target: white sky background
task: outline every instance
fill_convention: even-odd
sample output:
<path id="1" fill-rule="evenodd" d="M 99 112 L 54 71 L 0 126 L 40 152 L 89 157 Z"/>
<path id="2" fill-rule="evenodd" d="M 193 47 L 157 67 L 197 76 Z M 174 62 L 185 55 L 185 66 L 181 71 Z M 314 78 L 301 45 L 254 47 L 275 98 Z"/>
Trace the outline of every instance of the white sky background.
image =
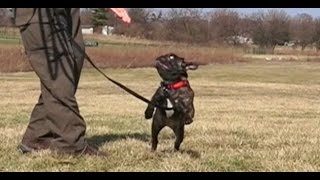
<path id="1" fill-rule="evenodd" d="M 289 15 L 294 16 L 302 13 L 306 13 L 309 14 L 314 17 L 320 17 L 320 8 L 235 8 L 238 12 L 247 14 L 248 13 L 256 12 L 260 10 L 265 11 L 269 10 L 270 9 L 277 9 L 286 11 Z"/>
<path id="2" fill-rule="evenodd" d="M 267 11 L 272 9 L 283 10 L 289 14 L 291 16 L 293 16 L 304 13 L 310 14 L 311 16 L 316 17 L 314 18 L 320 17 L 320 8 L 229 8 L 237 11 L 242 14 L 249 14 L 260 11 Z M 153 8 L 151 9 L 166 11 L 170 9 L 171 8 Z M 206 11 L 210 11 L 218 8 L 202 8 Z"/>
<path id="3" fill-rule="evenodd" d="M 320 8 L 230 8 L 228 9 L 233 9 L 239 12 L 240 13 L 246 14 L 250 14 L 254 12 L 263 11 L 267 11 L 271 9 L 283 10 L 287 12 L 290 16 L 294 16 L 302 13 L 306 13 L 311 15 L 312 16 L 316 18 L 316 17 L 320 17 Z M 159 10 L 163 10 L 165 11 L 170 9 L 168 8 L 155 8 L 155 9 Z M 204 8 L 204 10 L 209 11 L 217 8 Z"/>

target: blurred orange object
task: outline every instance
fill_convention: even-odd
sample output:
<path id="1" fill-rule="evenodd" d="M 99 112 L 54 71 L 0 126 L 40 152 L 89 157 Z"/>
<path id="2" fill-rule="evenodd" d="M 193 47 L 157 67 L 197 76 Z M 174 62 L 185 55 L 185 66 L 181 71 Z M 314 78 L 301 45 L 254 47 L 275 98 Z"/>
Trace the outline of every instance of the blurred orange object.
<path id="1" fill-rule="evenodd" d="M 121 18 L 123 22 L 130 23 L 131 21 L 131 19 L 129 15 L 128 14 L 127 10 L 123 8 L 110 8 L 117 16 Z"/>

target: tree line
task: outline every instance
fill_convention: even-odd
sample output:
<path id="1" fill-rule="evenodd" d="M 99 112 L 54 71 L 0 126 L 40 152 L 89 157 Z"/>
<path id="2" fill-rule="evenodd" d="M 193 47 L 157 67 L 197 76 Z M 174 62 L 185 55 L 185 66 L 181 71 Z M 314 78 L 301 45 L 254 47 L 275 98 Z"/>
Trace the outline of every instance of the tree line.
<path id="1" fill-rule="evenodd" d="M 127 36 L 144 38 L 153 40 L 182 42 L 196 44 L 214 45 L 229 44 L 236 46 L 247 44 L 251 41 L 260 47 L 273 50 L 276 45 L 291 45 L 294 47 L 300 47 L 303 51 L 307 46 L 312 45 L 320 50 L 320 18 L 315 18 L 308 14 L 303 13 L 295 16 L 289 16 L 284 10 L 276 10 L 262 11 L 246 15 L 240 14 L 236 11 L 232 9 L 216 9 L 209 11 L 198 8 L 173 8 L 163 11 L 147 8 L 129 8 L 128 12 L 132 19 L 132 23 L 127 25 L 117 21 L 115 16 L 109 11 L 104 8 L 84 8 L 81 12 L 82 23 L 86 25 L 93 25 L 98 32 L 104 25 L 114 26 L 114 34 L 118 34 Z M 6 8 L 0 8 L 0 26 L 5 26 L 9 24 L 8 15 Z M 246 38 L 244 43 L 241 38 Z"/>
<path id="2" fill-rule="evenodd" d="M 87 17 L 93 25 L 97 26 L 102 25 L 100 18 L 104 18 L 104 24 L 115 26 L 114 33 L 134 37 L 139 37 L 154 40 L 167 40 L 180 42 L 206 44 L 217 44 L 226 43 L 234 45 L 246 44 L 238 39 L 242 36 L 252 40 L 253 43 L 265 48 L 274 49 L 276 45 L 287 45 L 291 43 L 294 47 L 299 46 L 303 50 L 309 45 L 313 45 L 320 50 L 320 18 L 314 18 L 310 15 L 305 13 L 299 14 L 295 16 L 289 16 L 284 10 L 276 10 L 262 11 L 246 15 L 240 14 L 236 11 L 231 9 L 216 9 L 208 12 L 198 8 L 173 8 L 165 12 L 152 9 L 142 8 L 129 8 L 129 14 L 132 18 L 132 24 L 128 26 L 118 22 L 109 13 L 98 9 L 87 9 L 83 11 L 83 15 Z M 103 17 L 100 13 L 105 14 Z"/>

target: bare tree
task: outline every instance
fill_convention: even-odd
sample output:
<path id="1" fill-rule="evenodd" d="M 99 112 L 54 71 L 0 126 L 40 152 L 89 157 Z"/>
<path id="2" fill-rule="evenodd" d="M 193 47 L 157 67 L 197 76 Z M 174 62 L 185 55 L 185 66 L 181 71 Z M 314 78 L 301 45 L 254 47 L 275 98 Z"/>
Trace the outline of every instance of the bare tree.
<path id="1" fill-rule="evenodd" d="M 87 25 L 93 25 L 93 14 L 91 8 L 85 8 L 81 10 L 81 18 L 82 24 Z"/>
<path id="2" fill-rule="evenodd" d="M 118 34 L 125 34 L 130 36 L 134 36 L 148 38 L 148 30 L 149 32 L 152 28 L 151 24 L 150 23 L 152 22 L 152 18 L 155 18 L 156 14 L 152 13 L 152 9 L 138 8 L 131 8 L 128 10 L 128 14 L 130 15 L 132 22 L 129 27 L 122 23 L 117 24 L 115 29 L 115 33 Z"/>
<path id="3" fill-rule="evenodd" d="M 313 34 L 315 31 L 315 27 L 314 25 L 312 16 L 308 14 L 303 13 L 298 15 L 294 18 L 291 21 L 290 25 L 290 29 L 291 39 L 293 40 L 300 45 L 302 50 L 304 50 L 306 46 L 313 43 Z"/>
<path id="4" fill-rule="evenodd" d="M 162 11 L 157 12 L 155 11 L 151 11 L 150 9 L 149 22 L 145 29 L 145 37 L 149 39 L 158 40 L 165 40 L 166 27 L 165 26 L 165 20 L 162 15 Z"/>
<path id="5" fill-rule="evenodd" d="M 239 24 L 240 34 L 248 37 L 252 37 L 252 35 L 254 31 L 255 27 L 255 23 L 254 19 L 249 16 L 251 15 L 246 15 L 242 17 Z"/>
<path id="6" fill-rule="evenodd" d="M 254 20 L 253 41 L 261 47 L 263 47 L 269 49 L 273 52 L 276 45 L 284 45 L 284 43 L 289 41 L 290 37 L 289 36 L 289 18 L 288 14 L 284 11 L 275 10 L 271 10 L 266 13 L 260 12 L 252 15 L 252 19 Z"/>
<path id="7" fill-rule="evenodd" d="M 313 41 L 315 44 L 317 51 L 319 51 L 320 49 L 320 18 L 318 18 L 314 20 L 314 28 Z"/>
<path id="8" fill-rule="evenodd" d="M 172 8 L 168 13 L 168 20 L 165 26 L 166 26 L 167 36 L 165 37 L 169 40 L 179 41 L 190 42 L 202 42 L 206 40 L 207 40 L 207 38 L 206 33 L 202 33 L 207 29 L 207 21 L 202 18 L 202 9 L 190 8 Z"/>
<path id="9" fill-rule="evenodd" d="M 238 12 L 228 9 L 219 9 L 212 12 L 210 18 L 210 23 L 211 35 L 215 40 L 219 42 L 223 42 L 229 40 L 231 40 L 234 45 L 237 45 L 238 43 L 236 36 L 240 36 L 241 35 L 241 31 L 240 27 L 241 23 L 241 19 L 239 16 Z"/>

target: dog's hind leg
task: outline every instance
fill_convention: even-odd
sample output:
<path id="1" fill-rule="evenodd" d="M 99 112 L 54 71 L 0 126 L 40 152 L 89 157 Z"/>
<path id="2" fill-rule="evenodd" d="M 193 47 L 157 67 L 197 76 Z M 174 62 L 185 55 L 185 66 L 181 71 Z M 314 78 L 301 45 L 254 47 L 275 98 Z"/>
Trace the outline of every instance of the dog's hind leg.
<path id="1" fill-rule="evenodd" d="M 174 145 L 174 149 L 175 151 L 179 151 L 180 147 L 180 145 L 182 142 L 184 138 L 184 125 L 179 125 L 181 126 L 177 126 L 174 130 L 175 136 L 176 136 L 176 140 Z"/>
<path id="2" fill-rule="evenodd" d="M 164 126 L 160 124 L 157 121 L 153 120 L 152 125 L 152 138 L 151 142 L 152 144 L 151 151 L 155 151 L 157 148 L 158 140 L 158 136 L 159 132 L 163 129 Z"/>

